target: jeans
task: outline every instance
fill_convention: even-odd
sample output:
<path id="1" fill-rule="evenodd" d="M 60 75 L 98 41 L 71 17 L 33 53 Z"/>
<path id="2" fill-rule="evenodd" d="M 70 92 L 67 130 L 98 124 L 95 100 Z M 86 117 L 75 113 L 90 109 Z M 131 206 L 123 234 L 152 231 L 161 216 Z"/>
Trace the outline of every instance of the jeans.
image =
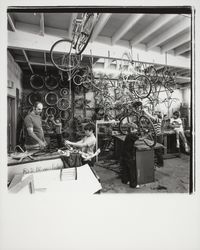
<path id="1" fill-rule="evenodd" d="M 158 166 L 162 167 L 164 165 L 163 156 L 163 148 L 159 148 L 155 149 L 155 155 L 157 156 L 157 160 Z M 161 134 L 162 135 L 157 135 L 157 142 L 161 144 L 163 144 L 163 135 Z"/>

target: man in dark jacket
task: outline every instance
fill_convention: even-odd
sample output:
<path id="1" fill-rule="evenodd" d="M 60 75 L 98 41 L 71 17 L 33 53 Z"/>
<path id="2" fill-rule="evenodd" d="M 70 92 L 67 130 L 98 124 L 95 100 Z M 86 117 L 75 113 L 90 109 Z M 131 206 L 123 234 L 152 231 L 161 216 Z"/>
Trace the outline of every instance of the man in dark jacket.
<path id="1" fill-rule="evenodd" d="M 130 130 L 128 134 L 126 136 L 125 140 L 123 144 L 123 148 L 120 161 L 121 177 L 121 179 L 122 183 L 127 184 L 129 183 L 130 187 L 135 188 L 136 188 L 137 184 L 137 177 L 136 158 L 136 154 L 135 141 L 139 139 L 138 134 L 137 125 L 133 123 L 134 124 L 129 124 L 130 128 Z"/>

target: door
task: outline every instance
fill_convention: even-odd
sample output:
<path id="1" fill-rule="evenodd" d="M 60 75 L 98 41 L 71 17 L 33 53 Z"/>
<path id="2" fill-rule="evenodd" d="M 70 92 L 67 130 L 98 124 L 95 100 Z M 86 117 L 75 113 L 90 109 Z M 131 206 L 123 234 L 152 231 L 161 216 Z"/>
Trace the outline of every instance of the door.
<path id="1" fill-rule="evenodd" d="M 8 96 L 7 103 L 7 148 L 8 152 L 9 152 L 13 151 L 16 144 L 16 140 L 15 123 L 15 98 Z"/>

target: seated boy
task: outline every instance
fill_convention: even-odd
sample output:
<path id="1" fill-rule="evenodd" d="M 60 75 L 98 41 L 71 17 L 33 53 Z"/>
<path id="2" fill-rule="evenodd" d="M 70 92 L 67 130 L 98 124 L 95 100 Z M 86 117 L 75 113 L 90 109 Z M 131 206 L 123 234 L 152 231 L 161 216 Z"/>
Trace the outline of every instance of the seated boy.
<path id="1" fill-rule="evenodd" d="M 89 123 L 84 126 L 85 134 L 85 135 L 82 140 L 81 140 L 77 142 L 73 142 L 66 140 L 64 142 L 65 145 L 69 145 L 77 147 L 81 149 L 82 160 L 83 164 L 88 164 L 89 166 L 93 166 L 92 162 L 92 158 L 97 155 L 100 151 L 101 150 L 97 150 L 94 155 L 94 151 L 96 144 L 96 138 L 94 134 L 95 130 L 95 128 L 94 124 L 90 123 Z"/>
<path id="2" fill-rule="evenodd" d="M 187 152 L 189 152 L 189 148 L 187 142 L 187 140 L 185 136 L 183 126 L 182 121 L 180 117 L 180 113 L 177 111 L 176 110 L 173 114 L 173 116 L 170 120 L 170 128 L 171 126 L 174 130 L 176 134 L 176 147 L 179 148 L 180 148 L 180 143 L 179 141 L 180 137 L 182 138 L 184 143 L 186 153 Z"/>

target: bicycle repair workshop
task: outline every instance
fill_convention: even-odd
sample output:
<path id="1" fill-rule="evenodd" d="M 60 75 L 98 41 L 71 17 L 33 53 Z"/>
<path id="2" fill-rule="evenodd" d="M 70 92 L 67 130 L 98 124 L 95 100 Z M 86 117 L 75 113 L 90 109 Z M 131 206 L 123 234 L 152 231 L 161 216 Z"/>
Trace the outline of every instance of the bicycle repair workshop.
<path id="1" fill-rule="evenodd" d="M 87 193 L 104 195 L 108 193 L 191 193 L 192 179 L 192 76 L 192 13 L 190 7 L 171 9 L 157 8 L 153 9 L 129 8 L 92 9 L 48 7 L 49 8 L 36 7 L 20 8 L 8 7 L 7 12 L 7 123 L 7 187 L 8 193 L 56 193 Z"/>

